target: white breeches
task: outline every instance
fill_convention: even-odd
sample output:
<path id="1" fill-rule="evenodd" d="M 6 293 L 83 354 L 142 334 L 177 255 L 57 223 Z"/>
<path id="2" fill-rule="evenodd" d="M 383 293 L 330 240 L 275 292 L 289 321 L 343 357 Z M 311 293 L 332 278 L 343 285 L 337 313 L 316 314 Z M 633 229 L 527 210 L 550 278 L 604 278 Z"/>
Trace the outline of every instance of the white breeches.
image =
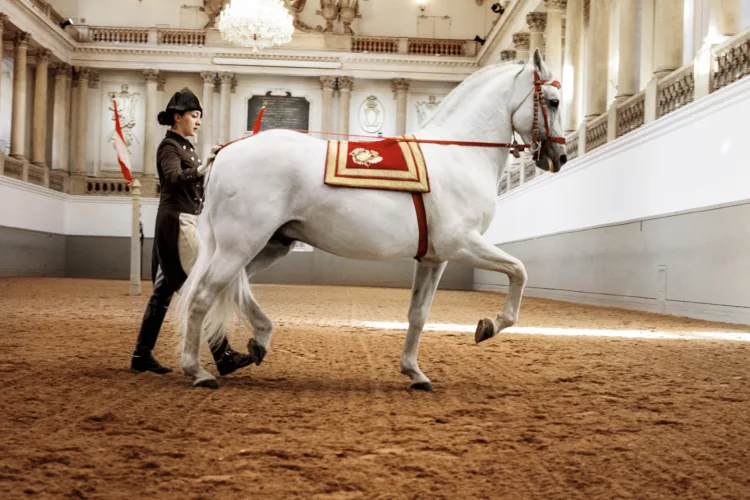
<path id="1" fill-rule="evenodd" d="M 189 275 L 196 260 L 198 254 L 201 238 L 198 229 L 198 217 L 194 215 L 185 213 L 181 213 L 179 217 L 180 225 L 180 229 L 178 239 L 178 251 L 181 265 L 186 275 Z"/>

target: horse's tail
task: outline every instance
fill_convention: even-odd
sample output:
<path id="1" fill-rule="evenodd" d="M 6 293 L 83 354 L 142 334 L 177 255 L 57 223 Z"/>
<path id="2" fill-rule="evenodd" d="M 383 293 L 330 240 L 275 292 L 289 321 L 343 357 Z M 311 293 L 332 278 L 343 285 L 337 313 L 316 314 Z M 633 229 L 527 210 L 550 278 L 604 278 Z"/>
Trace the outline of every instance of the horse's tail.
<path id="1" fill-rule="evenodd" d="M 246 316 L 243 312 L 244 306 L 252 300 L 248 277 L 244 266 L 228 286 L 223 289 L 210 306 L 201 326 L 201 339 L 207 341 L 212 348 L 219 345 L 226 336 L 226 326 L 232 315 L 236 313 L 248 324 Z M 207 234 L 201 241 L 197 258 L 193 267 L 179 293 L 180 297 L 177 306 L 178 328 L 181 334 L 183 345 L 187 338 L 191 307 L 194 302 L 204 276 L 208 271 L 209 266 L 216 254 L 216 242 L 210 221 L 210 217 L 206 217 Z"/>

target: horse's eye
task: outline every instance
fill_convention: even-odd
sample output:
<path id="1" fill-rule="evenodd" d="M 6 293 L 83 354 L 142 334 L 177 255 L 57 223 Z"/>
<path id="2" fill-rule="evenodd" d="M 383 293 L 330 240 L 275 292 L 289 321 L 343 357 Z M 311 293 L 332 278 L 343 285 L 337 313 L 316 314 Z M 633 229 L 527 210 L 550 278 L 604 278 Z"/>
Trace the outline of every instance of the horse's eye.
<path id="1" fill-rule="evenodd" d="M 559 100 L 555 99 L 550 99 L 548 102 L 549 106 L 553 109 L 557 109 L 559 106 Z"/>

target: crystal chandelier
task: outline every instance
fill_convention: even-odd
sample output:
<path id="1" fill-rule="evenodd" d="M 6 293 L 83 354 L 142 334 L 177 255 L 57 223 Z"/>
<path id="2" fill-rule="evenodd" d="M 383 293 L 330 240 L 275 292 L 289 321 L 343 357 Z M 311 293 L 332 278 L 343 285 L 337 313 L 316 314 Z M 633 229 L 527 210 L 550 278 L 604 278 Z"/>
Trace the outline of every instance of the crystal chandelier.
<path id="1" fill-rule="evenodd" d="M 294 31 L 293 18 L 289 13 L 282 0 L 230 0 L 219 16 L 217 26 L 221 33 L 223 39 L 237 45 L 253 48 L 254 52 L 267 47 L 288 43 L 291 39 Z"/>

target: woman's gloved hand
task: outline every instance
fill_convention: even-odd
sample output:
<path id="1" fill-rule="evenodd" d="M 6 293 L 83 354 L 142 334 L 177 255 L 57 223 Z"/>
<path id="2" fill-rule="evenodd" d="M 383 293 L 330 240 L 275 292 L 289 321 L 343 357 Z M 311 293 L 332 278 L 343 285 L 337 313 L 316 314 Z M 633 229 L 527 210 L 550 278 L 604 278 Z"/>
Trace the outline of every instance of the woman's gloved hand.
<path id="1" fill-rule="evenodd" d="M 197 170 L 199 176 L 204 176 L 214 161 L 219 150 L 223 148 L 218 142 L 212 149 L 209 156 L 202 165 L 198 167 L 198 172 Z"/>

